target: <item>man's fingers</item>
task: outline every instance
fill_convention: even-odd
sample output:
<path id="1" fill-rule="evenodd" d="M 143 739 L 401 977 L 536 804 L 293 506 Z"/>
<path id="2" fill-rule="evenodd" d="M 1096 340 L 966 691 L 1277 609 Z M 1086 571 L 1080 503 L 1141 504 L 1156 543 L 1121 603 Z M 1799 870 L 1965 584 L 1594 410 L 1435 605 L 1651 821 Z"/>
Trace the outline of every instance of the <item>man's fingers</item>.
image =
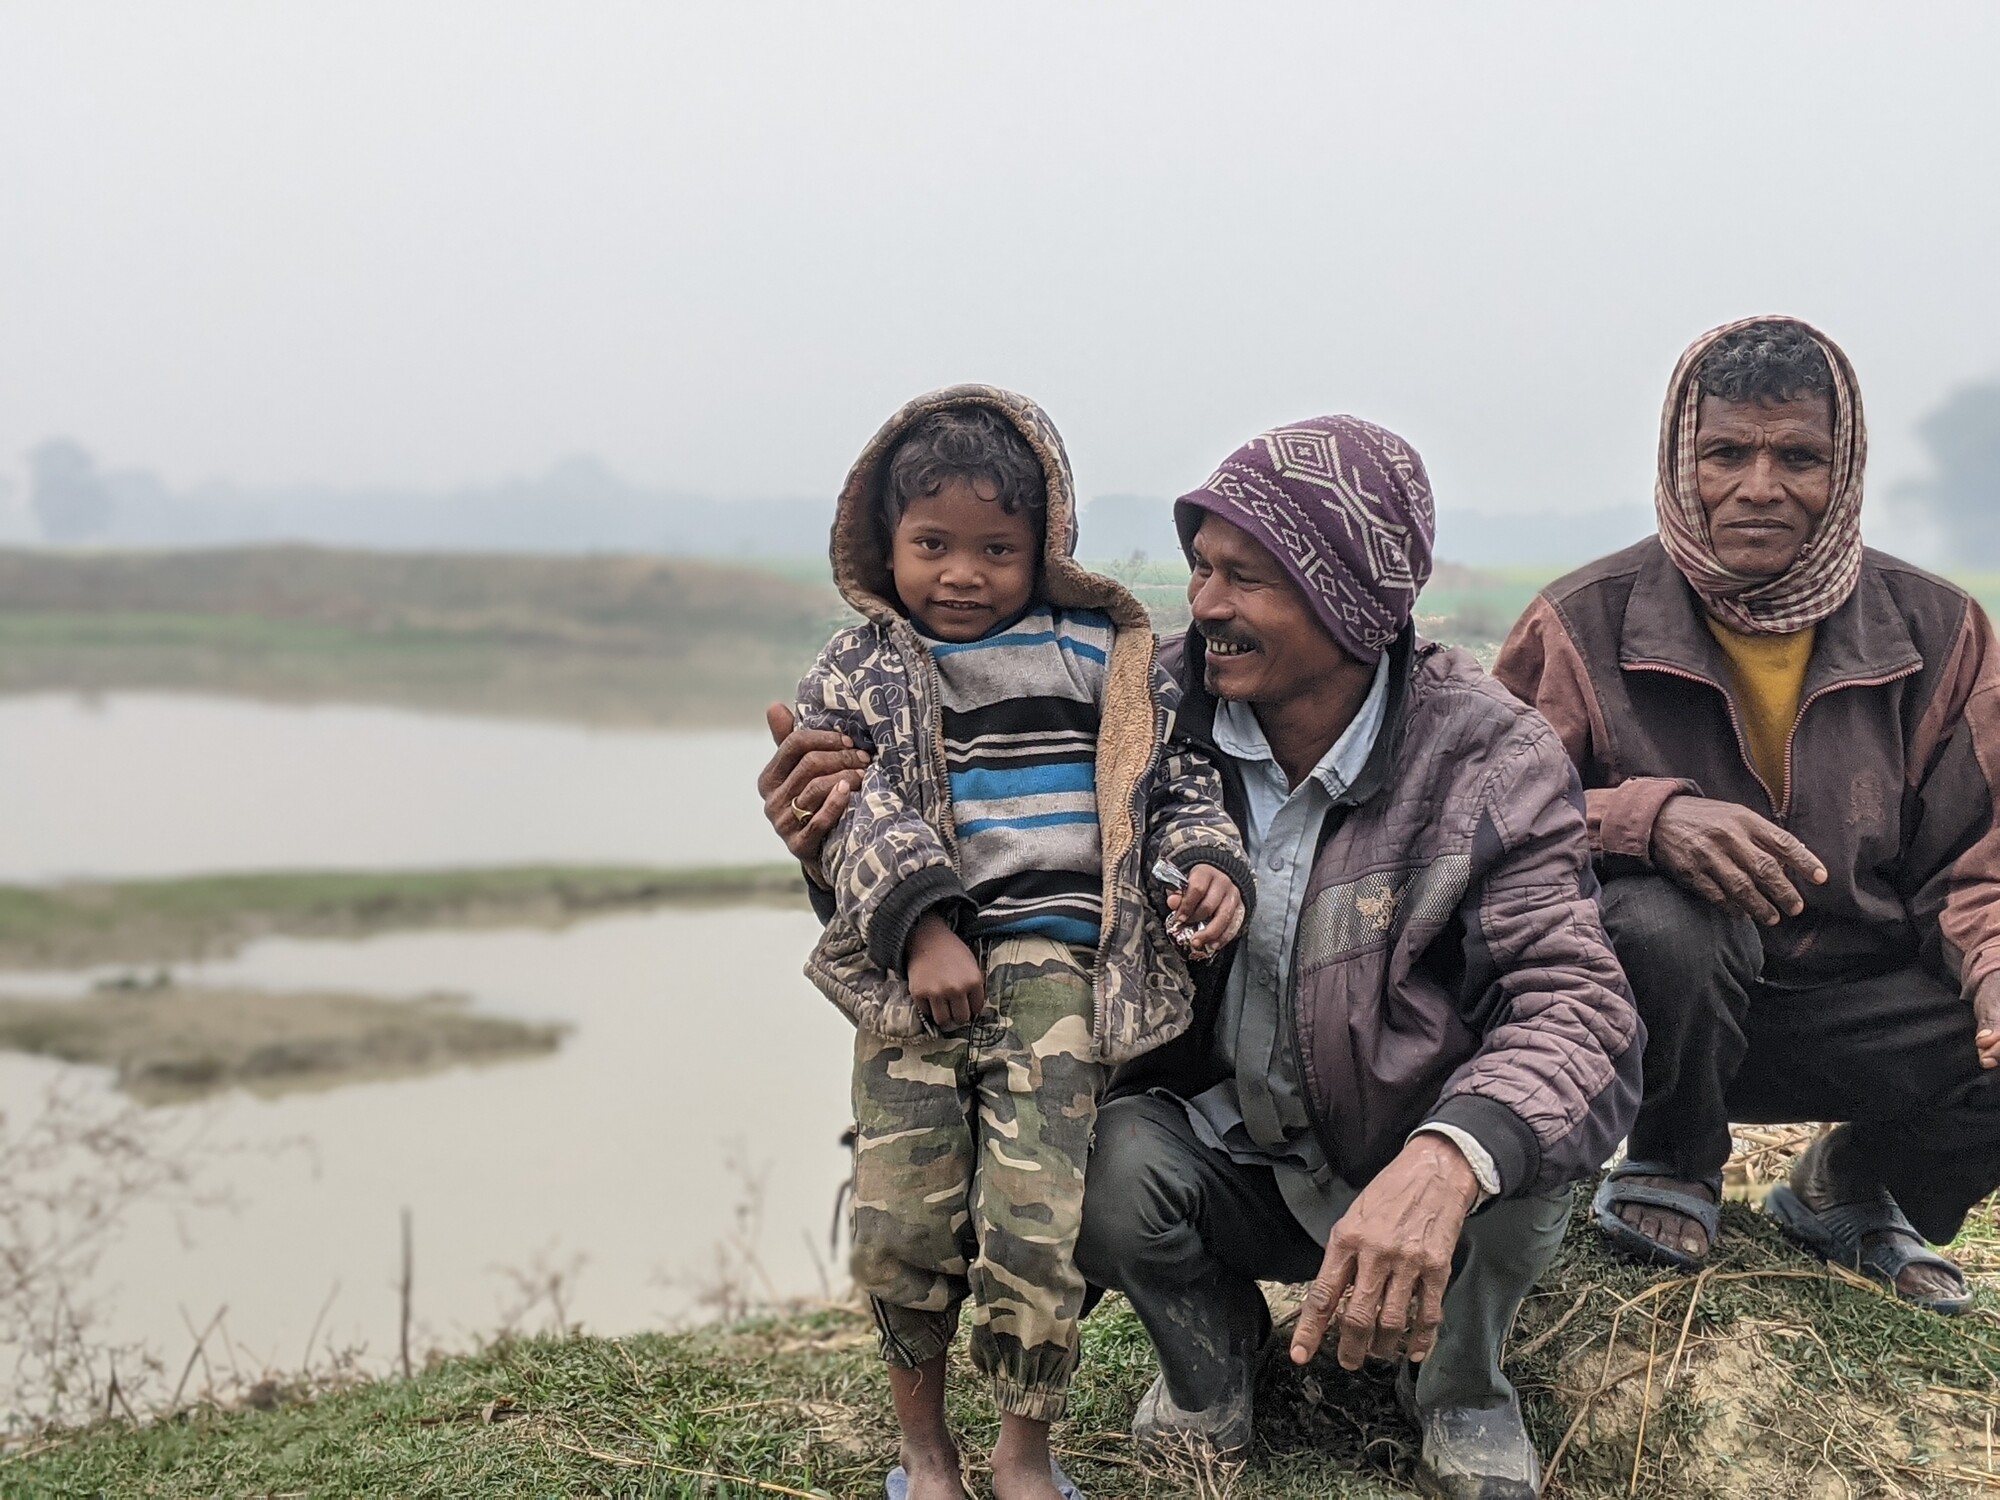
<path id="1" fill-rule="evenodd" d="M 1416 1310 L 1410 1329 L 1407 1350 L 1411 1362 L 1421 1362 L 1433 1348 L 1442 1320 L 1442 1305 L 1449 1278 L 1449 1264 L 1441 1270 L 1428 1273 L 1420 1280 L 1417 1291 Z"/>
<path id="2" fill-rule="evenodd" d="M 1338 1362 L 1344 1370 L 1355 1371 L 1361 1368 L 1372 1346 L 1383 1308 L 1384 1279 L 1381 1265 L 1364 1262 L 1357 1270 L 1353 1288 L 1339 1317 Z"/>
<path id="3" fill-rule="evenodd" d="M 782 746 L 797 724 L 791 707 L 781 702 L 773 702 L 767 707 L 766 716 L 767 725 L 775 744 Z"/>
<path id="4" fill-rule="evenodd" d="M 1403 1346 L 1409 1330 L 1412 1305 L 1418 1280 L 1414 1271 L 1399 1265 L 1390 1277 L 1385 1291 L 1370 1350 L 1373 1357 L 1380 1359 L 1392 1359 Z"/>
<path id="5" fill-rule="evenodd" d="M 1712 871 L 1711 877 L 1724 891 L 1726 904 L 1747 915 L 1760 925 L 1773 925 L 1781 915 L 1778 909 L 1769 902 L 1758 888 L 1750 873 L 1724 853 L 1720 866 Z"/>
<path id="6" fill-rule="evenodd" d="M 812 748 L 801 754 L 783 780 L 777 794 L 788 803 L 801 798 L 804 791 L 815 782 L 833 779 L 865 767 L 868 758 L 864 752 L 840 746 L 837 735 L 833 744 Z"/>
<path id="7" fill-rule="evenodd" d="M 1776 857 L 1760 846 L 1753 844 L 1742 855 L 1743 867 L 1765 899 L 1784 915 L 1798 915 L 1804 908 L 1804 902 L 1788 876 L 1785 865 Z"/>
<path id="8" fill-rule="evenodd" d="M 843 780 L 835 783 L 814 811 L 813 816 L 786 838 L 787 848 L 802 861 L 816 859 L 825 840 L 851 800 L 853 783 Z"/>
<path id="9" fill-rule="evenodd" d="M 1319 1352 L 1336 1310 L 1351 1280 L 1354 1264 L 1351 1255 L 1330 1248 L 1320 1274 L 1308 1289 L 1292 1339 L 1291 1358 L 1295 1364 L 1305 1365 Z"/>
<path id="10" fill-rule="evenodd" d="M 1759 820 L 1762 825 L 1756 832 L 1757 838 L 1791 869 L 1815 884 L 1824 884 L 1828 877 L 1828 873 L 1823 863 L 1805 844 L 1788 832 L 1763 820 Z"/>

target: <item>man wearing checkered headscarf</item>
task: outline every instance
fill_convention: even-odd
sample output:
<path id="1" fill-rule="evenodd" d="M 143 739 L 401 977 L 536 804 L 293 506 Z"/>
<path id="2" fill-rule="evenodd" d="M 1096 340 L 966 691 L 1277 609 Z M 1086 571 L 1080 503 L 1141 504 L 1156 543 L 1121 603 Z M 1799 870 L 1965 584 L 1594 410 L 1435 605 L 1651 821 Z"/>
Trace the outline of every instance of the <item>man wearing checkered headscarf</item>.
<path id="1" fill-rule="evenodd" d="M 1804 1155 L 1766 1205 L 1811 1250 L 1865 1269 L 1910 1301 L 1958 1312 L 1970 1297 L 1959 1270 L 1923 1244 L 1950 1241 L 1970 1208 L 2000 1185 L 2000 648 L 1981 606 L 1958 587 L 1862 545 L 1859 522 L 1867 440 L 1858 383 L 1846 355 L 1822 332 L 1794 318 L 1759 318 L 1728 324 L 1697 339 L 1676 364 L 1663 408 L 1656 493 L 1659 534 L 1548 586 L 1503 645 L 1495 674 L 1552 722 L 1582 777 L 1606 920 L 1647 1026 L 1643 1102 L 1623 1161 L 1597 1193 L 1596 1221 L 1616 1248 L 1683 1268 L 1701 1262 L 1714 1244 L 1731 1121 L 1843 1121 Z"/>

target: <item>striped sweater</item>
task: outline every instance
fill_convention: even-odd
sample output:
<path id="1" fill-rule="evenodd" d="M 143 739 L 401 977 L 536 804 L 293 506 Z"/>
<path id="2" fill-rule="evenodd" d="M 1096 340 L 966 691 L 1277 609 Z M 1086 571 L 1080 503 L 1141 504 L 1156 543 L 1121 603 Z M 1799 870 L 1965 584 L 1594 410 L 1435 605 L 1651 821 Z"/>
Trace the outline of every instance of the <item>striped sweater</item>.
<path id="1" fill-rule="evenodd" d="M 951 643 L 925 638 L 939 678 L 942 729 L 961 879 L 977 912 L 968 934 L 1030 933 L 1086 947 L 1097 944 L 1102 918 L 1102 867 L 1095 773 L 1097 738 L 1114 626 L 1097 610 L 1055 611 L 1041 603 L 976 642 Z"/>

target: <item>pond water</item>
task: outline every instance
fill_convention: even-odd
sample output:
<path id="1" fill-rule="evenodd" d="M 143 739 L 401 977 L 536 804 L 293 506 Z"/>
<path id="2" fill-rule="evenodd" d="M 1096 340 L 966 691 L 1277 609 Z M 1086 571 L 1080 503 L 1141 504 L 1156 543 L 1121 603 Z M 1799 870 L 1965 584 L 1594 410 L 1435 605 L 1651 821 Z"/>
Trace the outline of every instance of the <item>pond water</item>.
<path id="1" fill-rule="evenodd" d="M 150 1344 L 175 1371 L 193 1345 L 183 1318 L 202 1326 L 223 1306 L 243 1364 L 296 1370 L 321 1307 L 332 1297 L 315 1349 L 365 1345 L 378 1369 L 396 1352 L 400 1209 L 413 1212 L 417 1342 L 460 1348 L 495 1330 L 519 1290 L 507 1272 L 581 1264 L 567 1290 L 565 1314 L 602 1333 L 656 1328 L 703 1315 L 702 1293 L 756 1178 L 762 1185 L 756 1268 L 738 1262 L 732 1272 L 754 1294 L 814 1295 L 845 1271 L 828 1263 L 827 1232 L 848 1156 L 837 1140 L 846 1123 L 851 1029 L 799 973 L 817 926 L 805 911 L 750 909 L 609 916 L 560 931 L 434 932 L 347 942 L 265 941 L 230 961 L 183 971 L 208 982 L 405 994 L 425 989 L 460 990 L 485 1011 L 571 1024 L 574 1032 L 552 1058 L 262 1100 L 235 1093 L 196 1107 L 213 1156 L 207 1184 L 230 1189 L 232 1206 L 140 1210 L 101 1267 L 113 1335 Z M 0 1053 L 0 1098 L 24 1104 L 54 1072 L 105 1076 Z M 164 1133 L 191 1117 L 174 1108 L 158 1112 Z M 548 1327 L 546 1303 L 526 1321 Z M 0 974 L 0 992 L 22 987 Z"/>
<path id="2" fill-rule="evenodd" d="M 353 941 L 263 940 L 230 960 L 179 971 L 196 983 L 396 995 L 459 991 L 480 1011 L 565 1023 L 571 1030 L 552 1057 L 260 1100 L 240 1093 L 155 1114 L 163 1134 L 198 1121 L 213 1152 L 204 1183 L 229 1192 L 229 1207 L 152 1204 L 136 1211 L 100 1267 L 113 1338 L 146 1342 L 176 1372 L 198 1327 L 223 1307 L 244 1366 L 297 1369 L 318 1320 L 317 1350 L 366 1346 L 377 1369 L 395 1354 L 401 1209 L 413 1213 L 417 1343 L 459 1348 L 495 1331 L 520 1294 L 513 1272 L 566 1269 L 565 1316 L 604 1333 L 654 1328 L 703 1316 L 718 1248 L 743 1229 L 740 1208 L 762 1203 L 754 1260 L 730 1271 L 751 1295 L 812 1295 L 845 1276 L 826 1248 L 836 1192 L 847 1171 L 849 1027 L 799 973 L 817 926 L 803 909 L 744 908 L 614 915 L 558 930 L 432 931 Z M 781 859 L 752 793 L 769 742 L 754 724 L 739 732 L 620 731 L 349 707 L 296 707 L 139 692 L 91 698 L 55 694 L 0 698 L 0 882 L 264 869 L 411 868 L 527 863 L 741 864 Z M 107 1074 L 0 1052 L 0 1104 L 17 1123 L 52 1079 L 118 1105 Z M 80 989 L 91 975 L 0 975 L 0 993 Z M 546 1302 L 525 1321 L 548 1327 Z"/>
<path id="3" fill-rule="evenodd" d="M 755 775 L 770 753 L 769 738 L 754 724 L 739 732 L 641 731 L 431 715 L 381 708 L 277 706 L 225 699 L 134 693 L 91 698 L 49 693 L 0 700 L 0 882 L 286 868 L 408 868 L 533 862 L 675 864 L 760 863 L 783 857 L 753 796 Z"/>

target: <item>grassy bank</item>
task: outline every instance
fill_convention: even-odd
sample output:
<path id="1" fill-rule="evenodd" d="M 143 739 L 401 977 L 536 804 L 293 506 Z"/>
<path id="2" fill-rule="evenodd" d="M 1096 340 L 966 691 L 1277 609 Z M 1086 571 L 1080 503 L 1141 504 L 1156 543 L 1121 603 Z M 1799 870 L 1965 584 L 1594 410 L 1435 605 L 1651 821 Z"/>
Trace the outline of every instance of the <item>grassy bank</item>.
<path id="1" fill-rule="evenodd" d="M 566 1028 L 470 1012 L 464 996 L 431 993 L 406 1000 L 315 990 L 281 992 L 179 985 L 161 975 L 158 982 L 118 984 L 71 1000 L 0 998 L 0 1048 L 110 1069 L 119 1088 L 143 1105 L 182 1103 L 238 1087 L 263 1098 L 545 1055 L 557 1049 Z"/>
<path id="2" fill-rule="evenodd" d="M 437 1364 L 411 1381 L 363 1384 L 258 1410 L 201 1406 L 149 1426 L 118 1422 L 31 1445 L 0 1461 L 0 1491 L 17 1496 L 354 1495 L 874 1496 L 895 1451 L 888 1402 L 867 1319 L 848 1308 L 684 1335 L 507 1343 Z M 1987 1419 L 2000 1399 L 2000 1334 L 1989 1311 L 1955 1321 L 1915 1312 L 1796 1255 L 1757 1214 L 1731 1206 L 1725 1247 L 1704 1277 L 1665 1277 L 1607 1260 L 1583 1222 L 1513 1331 L 1509 1360 L 1544 1455 L 1556 1455 L 1551 1497 L 1954 1496 L 2000 1487 L 1985 1463 Z M 1125 1433 L 1133 1405 L 1155 1372 L 1149 1346 L 1130 1310 L 1114 1299 L 1089 1320 L 1071 1416 L 1057 1432 L 1066 1465 L 1097 1500 L 1221 1493 L 1239 1500 L 1376 1499 L 1408 1493 L 1413 1438 L 1381 1373 L 1348 1376 L 1324 1358 L 1302 1373 L 1274 1361 L 1259 1386 L 1259 1450 L 1247 1469 L 1217 1488 L 1189 1473 L 1150 1475 L 1134 1464 Z M 955 1424 L 976 1452 L 994 1436 L 989 1402 L 962 1377 L 954 1391 Z"/>
<path id="3" fill-rule="evenodd" d="M 69 968 L 108 964 L 166 964 L 224 957 L 262 936 L 338 937 L 416 928 L 558 924 L 595 913 L 677 904 L 803 901 L 798 872 L 792 865 L 679 869 L 542 866 L 434 871 L 346 872 L 271 872 L 52 886 L 0 886 L 0 968 Z"/>
<path id="4" fill-rule="evenodd" d="M 0 691 L 161 689 L 227 694 L 294 702 L 355 701 L 443 711 L 637 725 L 756 725 L 769 700 L 788 697 L 842 609 L 831 588 L 746 568 L 661 558 L 412 555 L 274 546 L 153 555 L 0 551 Z"/>

